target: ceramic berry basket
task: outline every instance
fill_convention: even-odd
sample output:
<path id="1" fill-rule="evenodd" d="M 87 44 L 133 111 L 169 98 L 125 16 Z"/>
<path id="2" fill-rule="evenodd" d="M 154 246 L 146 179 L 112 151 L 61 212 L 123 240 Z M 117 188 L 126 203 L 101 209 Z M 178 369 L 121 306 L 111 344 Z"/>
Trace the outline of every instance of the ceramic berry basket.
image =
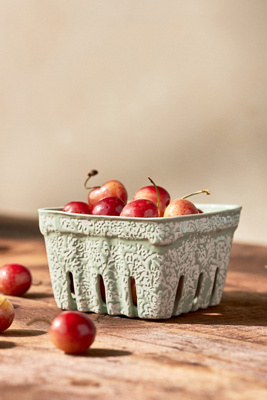
<path id="1" fill-rule="evenodd" d="M 201 214 L 166 218 L 135 218 L 100 216 L 64 213 L 60 208 L 39 209 L 39 224 L 41 232 L 44 236 L 53 291 L 57 305 L 63 309 L 76 309 L 83 312 L 91 312 L 114 315 L 122 315 L 147 319 L 165 319 L 199 309 L 219 304 L 223 292 L 234 232 L 239 222 L 241 207 L 233 205 L 198 205 L 205 212 Z M 135 278 L 137 297 L 137 307 L 132 302 L 131 279 Z M 100 280 L 102 276 L 107 298 L 103 301 L 100 289 Z"/>

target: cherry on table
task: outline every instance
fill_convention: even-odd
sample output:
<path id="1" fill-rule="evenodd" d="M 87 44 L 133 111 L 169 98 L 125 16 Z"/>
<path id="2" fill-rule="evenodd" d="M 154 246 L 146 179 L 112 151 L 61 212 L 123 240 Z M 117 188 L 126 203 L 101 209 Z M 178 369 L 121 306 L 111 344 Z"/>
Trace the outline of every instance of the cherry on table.
<path id="1" fill-rule="evenodd" d="M 29 269 L 23 265 L 15 263 L 4 264 L 0 269 L 0 292 L 1 292 L 7 295 L 18 296 L 22 296 L 28 291 L 30 287 L 32 282 L 32 278 L 31 273 Z"/>
<path id="2" fill-rule="evenodd" d="M 14 317 L 14 308 L 12 304 L 5 296 L 1 295 L 0 296 L 0 332 L 2 332 L 9 328 L 11 325 L 13 321 Z"/>
<path id="3" fill-rule="evenodd" d="M 92 320 L 85 314 L 78 311 L 62 311 L 52 322 L 50 329 L 50 337 L 55 346 L 63 351 L 68 354 L 80 354 L 85 352 L 91 345 L 94 341 L 96 334 L 96 328 Z"/>

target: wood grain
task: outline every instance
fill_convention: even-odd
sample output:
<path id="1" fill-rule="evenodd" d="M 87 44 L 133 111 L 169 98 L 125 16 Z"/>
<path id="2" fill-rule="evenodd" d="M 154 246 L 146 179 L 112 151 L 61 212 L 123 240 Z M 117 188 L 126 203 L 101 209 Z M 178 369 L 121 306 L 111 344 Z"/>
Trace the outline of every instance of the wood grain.
<path id="1" fill-rule="evenodd" d="M 166 399 L 208 399 L 267 400 L 267 248 L 237 243 L 233 245 L 225 289 L 220 306 L 197 311 L 164 321 L 149 321 L 102 315 L 90 314 L 97 327 L 97 337 L 91 348 L 83 356 L 69 356 L 54 347 L 49 338 L 49 323 L 44 321 L 30 322 L 39 318 L 50 321 L 60 312 L 55 303 L 52 291 L 43 239 L 33 223 L 25 230 L 7 222 L 0 229 L 0 265 L 9 262 L 18 262 L 26 265 L 31 269 L 34 283 L 28 293 L 23 298 L 8 296 L 15 308 L 15 320 L 11 327 L 0 335 L 0 400 L 18 399 L 22 400 L 75 399 L 143 399 L 151 400 Z"/>

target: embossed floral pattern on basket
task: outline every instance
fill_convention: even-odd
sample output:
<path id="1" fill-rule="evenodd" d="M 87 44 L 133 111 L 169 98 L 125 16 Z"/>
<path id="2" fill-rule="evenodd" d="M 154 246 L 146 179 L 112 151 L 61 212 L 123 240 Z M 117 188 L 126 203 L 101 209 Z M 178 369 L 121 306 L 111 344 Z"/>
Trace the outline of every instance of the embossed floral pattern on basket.
<path id="1" fill-rule="evenodd" d="M 163 319 L 210 306 L 219 304 L 223 292 L 234 232 L 238 226 L 241 210 L 241 206 L 219 205 L 199 205 L 205 213 L 178 217 L 149 219 L 99 216 L 63 213 L 59 208 L 39 209 L 39 223 L 41 232 L 44 236 L 53 291 L 58 307 L 65 309 L 77 309 L 84 312 L 102 313 L 147 319 Z M 131 278 L 135 279 L 137 299 L 137 306 L 134 306 L 131 291 Z M 100 278 L 102 276 L 105 288 L 106 298 L 103 302 L 100 291 Z"/>

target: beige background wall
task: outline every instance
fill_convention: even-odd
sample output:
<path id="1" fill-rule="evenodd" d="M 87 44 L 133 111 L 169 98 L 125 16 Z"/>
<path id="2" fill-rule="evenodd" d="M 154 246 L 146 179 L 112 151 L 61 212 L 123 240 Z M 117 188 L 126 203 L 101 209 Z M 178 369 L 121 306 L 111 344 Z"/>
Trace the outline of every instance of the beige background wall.
<path id="1" fill-rule="evenodd" d="M 212 191 L 212 196 L 200 196 L 197 201 L 204 202 L 241 204 L 243 208 L 240 225 L 235 236 L 236 240 L 267 244 L 267 177 L 267 2 L 263 0 L 132 0 L 80 1 L 46 0 L 30 0 L 18 1 L 0 0 L 0 213 L 36 217 L 37 207 L 62 205 L 73 199 L 86 200 L 83 183 L 88 171 L 94 167 L 101 172 L 93 184 L 98 184 L 113 178 L 122 180 L 128 189 L 130 197 L 136 189 L 147 184 L 149 175 L 159 184 L 166 187 L 174 198 L 207 187 Z"/>

